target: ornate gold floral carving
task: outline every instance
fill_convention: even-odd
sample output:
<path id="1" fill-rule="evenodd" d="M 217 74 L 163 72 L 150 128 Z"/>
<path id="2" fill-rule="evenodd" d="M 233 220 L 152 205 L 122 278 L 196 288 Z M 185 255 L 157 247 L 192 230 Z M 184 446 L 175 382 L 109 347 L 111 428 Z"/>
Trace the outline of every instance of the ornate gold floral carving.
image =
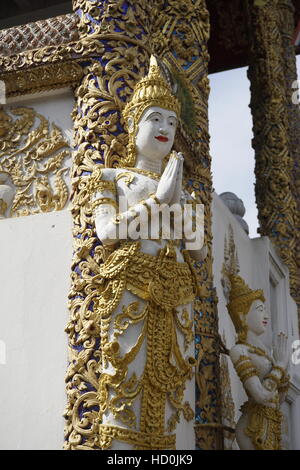
<path id="1" fill-rule="evenodd" d="M 203 0 L 198 0 L 194 2 L 190 0 L 185 1 L 184 3 L 178 0 L 169 0 L 166 2 L 159 0 L 152 5 L 152 17 L 154 21 L 151 27 L 152 37 L 152 45 L 153 51 L 161 57 L 171 52 L 176 52 L 177 64 L 183 68 L 193 63 L 194 68 L 201 67 L 201 63 L 205 63 L 208 59 L 207 47 L 201 51 L 201 58 L 199 55 L 199 44 L 205 43 L 206 45 L 209 38 L 209 15 Z"/>
<path id="2" fill-rule="evenodd" d="M 132 430 L 128 431 L 123 428 L 118 428 L 117 426 L 105 425 L 100 425 L 101 445 L 102 449 L 109 449 L 114 439 L 115 440 L 119 440 L 123 442 L 126 442 L 131 445 L 140 450 L 149 450 L 153 449 L 162 450 L 167 449 L 171 450 L 175 450 L 176 446 L 176 435 L 163 436 L 137 432 Z"/>
<path id="3" fill-rule="evenodd" d="M 6 88 L 6 96 L 8 97 L 17 96 L 30 93 L 34 93 L 63 87 L 76 85 L 82 77 L 83 73 L 81 66 L 75 62 L 65 62 L 55 64 L 45 65 L 37 67 L 33 67 L 28 70 L 21 70 L 4 74 L 0 74 L 0 79 L 5 81 Z"/>
<path id="4" fill-rule="evenodd" d="M 37 49 L 30 50 L 17 54 L 6 56 L 0 56 L 0 80 L 3 80 L 6 84 L 8 96 L 22 94 L 65 86 L 70 86 L 78 84 L 83 74 L 82 67 L 78 64 L 85 58 L 87 59 L 100 56 L 104 53 L 106 41 L 115 41 L 113 45 L 115 49 L 123 52 L 122 60 L 128 66 L 137 66 L 140 50 L 144 55 L 144 49 L 150 56 L 150 50 L 145 41 L 134 38 L 132 34 L 112 32 L 103 31 L 99 33 L 95 32 L 89 37 L 82 37 L 77 41 L 67 43 L 55 46 L 48 46 Z M 123 22 L 123 26 L 128 24 Z M 122 93 L 126 92 L 125 88 Z M 132 48 L 129 46 L 136 46 Z"/>
<path id="5" fill-rule="evenodd" d="M 194 304 L 195 314 L 195 325 L 197 360 L 196 376 L 197 390 L 195 434 L 196 432 L 196 446 L 201 449 L 223 449 L 223 429 L 221 409 L 220 369 L 219 360 L 222 344 L 218 331 L 217 295 L 213 287 L 212 258 L 211 248 L 212 240 L 211 222 L 212 218 L 211 211 L 211 187 L 212 187 L 208 146 L 209 136 L 208 138 L 207 123 L 202 130 L 203 141 L 202 146 L 202 153 L 205 157 L 201 163 L 187 168 L 186 173 L 186 182 L 190 181 L 188 187 L 198 202 L 204 203 L 205 217 L 205 242 L 209 249 L 208 255 L 204 263 L 199 263 L 196 268 L 200 293 Z M 206 86 L 200 89 L 204 99 L 208 98 L 208 89 Z M 204 122 L 207 115 L 207 109 L 200 119 Z M 191 158 L 187 163 L 192 162 Z"/>
<path id="6" fill-rule="evenodd" d="M 224 450 L 231 450 L 233 441 L 235 437 L 235 407 L 232 395 L 231 387 L 231 383 L 227 357 L 224 355 L 221 356 L 220 373 L 221 392 L 222 408 L 222 422 L 224 426 Z M 225 342 L 224 337 L 222 342 Z"/>
<path id="7" fill-rule="evenodd" d="M 33 108 L 23 107 L 0 110 L 0 132 L 1 136 L 0 153 L 0 172 L 7 175 L 6 185 L 11 188 L 12 196 L 10 205 L 6 207 L 6 217 L 13 216 L 27 215 L 63 209 L 67 203 L 69 194 L 67 185 L 64 179 L 69 167 L 64 167 L 65 160 L 70 156 L 69 143 L 64 136 L 61 129 L 54 124 L 50 124 L 45 117 L 38 113 Z"/>
<path id="8" fill-rule="evenodd" d="M 83 58 L 91 58 L 101 54 L 104 51 L 103 40 L 113 40 L 127 42 L 133 45 L 142 47 L 149 51 L 148 46 L 142 41 L 116 32 L 112 33 L 94 34 L 90 37 L 86 38 L 81 38 L 80 40 L 56 46 L 48 46 L 38 49 L 29 50 L 22 53 L 13 55 L 0 57 L 0 72 L 4 73 L 16 71 L 34 66 L 40 66 L 46 64 L 50 64 L 81 60 Z M 130 52 L 125 53 L 125 57 L 129 62 L 132 57 Z"/>

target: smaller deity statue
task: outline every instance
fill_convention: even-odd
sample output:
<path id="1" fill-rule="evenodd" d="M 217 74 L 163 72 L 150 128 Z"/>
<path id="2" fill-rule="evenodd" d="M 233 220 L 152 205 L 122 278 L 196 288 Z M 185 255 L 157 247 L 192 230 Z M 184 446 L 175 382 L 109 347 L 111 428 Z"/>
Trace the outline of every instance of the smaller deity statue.
<path id="1" fill-rule="evenodd" d="M 235 369 L 241 380 L 248 396 L 248 401 L 244 403 L 241 409 L 242 414 L 236 426 L 236 439 L 241 450 L 281 450 L 281 435 L 282 417 L 280 406 L 289 387 L 289 377 L 287 373 L 288 363 L 287 336 L 281 332 L 277 337 L 273 345 L 273 355 L 268 353 L 265 346 L 259 337 L 265 332 L 268 322 L 268 317 L 265 307 L 265 298 L 262 290 L 251 290 L 240 276 L 232 273 L 229 277 L 231 286 L 229 300 L 227 307 L 237 332 L 238 336 L 237 342 L 230 352 Z"/>

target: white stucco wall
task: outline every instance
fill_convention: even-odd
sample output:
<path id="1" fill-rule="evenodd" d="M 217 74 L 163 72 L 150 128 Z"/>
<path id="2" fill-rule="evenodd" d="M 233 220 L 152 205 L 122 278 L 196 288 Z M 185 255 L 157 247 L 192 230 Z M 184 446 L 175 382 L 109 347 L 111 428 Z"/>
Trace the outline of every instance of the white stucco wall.
<path id="1" fill-rule="evenodd" d="M 72 253 L 71 220 L 70 211 L 57 212 L 0 221 L 0 257 L 1 261 L 0 280 L 0 339 L 5 346 L 6 358 L 0 362 L 0 380 L 1 384 L 0 401 L 0 449 L 62 449 L 63 431 L 64 422 L 62 415 L 65 404 L 64 378 L 67 365 L 67 338 L 64 330 L 67 320 L 67 298 L 69 287 L 71 257 Z"/>

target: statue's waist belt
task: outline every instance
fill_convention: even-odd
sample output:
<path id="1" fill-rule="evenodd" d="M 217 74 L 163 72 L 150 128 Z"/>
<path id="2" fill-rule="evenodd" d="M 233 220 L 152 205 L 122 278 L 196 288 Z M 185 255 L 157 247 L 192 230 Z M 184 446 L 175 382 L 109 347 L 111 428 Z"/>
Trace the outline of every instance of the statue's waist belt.
<path id="1" fill-rule="evenodd" d="M 145 300 L 150 300 L 164 308 L 172 308 L 192 302 L 196 294 L 196 282 L 195 275 L 189 262 L 177 262 L 175 249 L 168 247 L 161 249 L 157 256 L 144 253 L 139 250 L 139 246 L 136 241 L 135 243 L 125 243 L 110 256 L 101 269 L 101 273 L 105 279 L 111 279 L 119 277 L 122 272 L 128 290 Z"/>

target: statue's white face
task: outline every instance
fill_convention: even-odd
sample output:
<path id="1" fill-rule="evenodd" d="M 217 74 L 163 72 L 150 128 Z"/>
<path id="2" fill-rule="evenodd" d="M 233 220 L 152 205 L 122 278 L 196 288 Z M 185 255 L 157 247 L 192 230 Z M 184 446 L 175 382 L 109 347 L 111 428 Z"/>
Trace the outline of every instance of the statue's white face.
<path id="1" fill-rule="evenodd" d="M 268 322 L 269 318 L 267 313 L 265 309 L 265 304 L 260 300 L 255 300 L 252 304 L 249 311 L 247 315 L 247 323 L 249 330 L 250 330 L 257 335 L 261 335 L 265 332 Z"/>
<path id="2" fill-rule="evenodd" d="M 167 155 L 169 154 L 172 148 L 176 131 L 177 117 L 175 112 L 158 107 L 149 107 L 144 111 L 138 124 L 138 128 L 136 136 L 136 142 L 137 156 L 142 156 L 151 160 L 160 161 Z"/>

